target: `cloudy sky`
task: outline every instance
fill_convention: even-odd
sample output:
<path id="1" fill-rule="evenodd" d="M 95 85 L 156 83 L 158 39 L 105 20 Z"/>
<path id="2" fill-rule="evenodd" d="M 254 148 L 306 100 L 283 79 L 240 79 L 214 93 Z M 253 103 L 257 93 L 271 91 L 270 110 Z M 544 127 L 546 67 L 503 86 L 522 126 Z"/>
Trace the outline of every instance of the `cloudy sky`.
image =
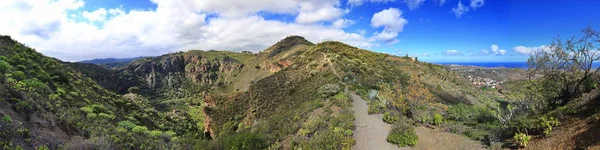
<path id="1" fill-rule="evenodd" d="M 433 62 L 496 61 L 525 61 L 531 51 L 543 49 L 559 34 L 565 36 L 578 35 L 579 31 L 591 23 L 596 26 L 600 25 L 600 13 L 596 7 L 600 5 L 599 0 L 547 0 L 543 1 L 533 0 L 217 0 L 4 0 L 0 0 L 0 34 L 9 35 L 46 55 L 69 61 L 74 61 L 97 58 L 121 58 L 143 56 L 156 56 L 170 52 L 190 50 L 190 49 L 244 51 L 260 51 L 289 35 L 300 35 L 315 43 L 328 40 L 342 41 L 348 44 L 369 50 L 403 56 L 407 54 L 411 56 L 417 56 L 420 60 Z"/>

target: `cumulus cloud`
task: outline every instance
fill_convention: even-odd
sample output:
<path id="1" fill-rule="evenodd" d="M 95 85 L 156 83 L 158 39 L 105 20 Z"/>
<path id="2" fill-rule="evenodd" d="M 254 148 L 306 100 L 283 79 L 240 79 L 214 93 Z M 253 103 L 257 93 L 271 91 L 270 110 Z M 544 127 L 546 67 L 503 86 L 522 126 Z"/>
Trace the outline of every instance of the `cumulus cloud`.
<path id="1" fill-rule="evenodd" d="M 385 32 L 386 31 L 393 32 L 401 32 L 403 29 L 404 25 L 408 24 L 408 22 L 406 19 L 402 18 L 402 11 L 396 8 L 391 8 L 380 11 L 374 14 L 371 20 L 371 25 L 376 28 L 379 27 L 384 27 Z"/>
<path id="2" fill-rule="evenodd" d="M 393 2 L 396 0 L 348 0 L 347 4 L 352 7 L 360 6 L 367 2 L 378 3 L 384 3 Z"/>
<path id="3" fill-rule="evenodd" d="M 460 56 L 464 55 L 457 50 L 447 50 L 442 53 L 442 54 L 446 56 Z"/>
<path id="4" fill-rule="evenodd" d="M 343 14 L 343 10 L 335 6 L 340 4 L 336 2 L 335 4 L 329 3 L 320 4 L 312 3 L 301 3 L 300 6 L 300 12 L 298 16 L 296 18 L 296 23 L 307 24 L 322 21 L 329 21 L 334 20 L 340 18 Z"/>
<path id="5" fill-rule="evenodd" d="M 332 24 L 333 27 L 338 28 L 344 28 L 351 25 L 355 23 L 354 21 L 346 19 L 339 19 L 335 21 Z"/>
<path id="6" fill-rule="evenodd" d="M 374 14 L 371 20 L 371 26 L 375 28 L 384 27 L 383 31 L 380 32 L 375 34 L 374 39 L 386 42 L 387 43 L 394 43 L 398 41 L 395 39 L 398 34 L 398 32 L 402 32 L 405 25 L 408 24 L 408 21 L 402 17 L 402 11 L 396 8 L 391 8 L 380 11 Z"/>
<path id="7" fill-rule="evenodd" d="M 465 13 L 469 11 L 469 7 L 466 6 L 462 4 L 462 0 L 459 0 L 459 2 L 456 7 L 453 8 L 452 11 L 455 15 L 457 18 L 461 18 Z"/>
<path id="8" fill-rule="evenodd" d="M 493 45 L 490 46 L 490 49 L 493 54 L 498 55 L 504 55 L 506 52 L 506 50 L 502 49 L 500 49 L 498 45 L 493 44 Z"/>
<path id="9" fill-rule="evenodd" d="M 193 49 L 213 49 L 238 51 L 247 50 L 256 52 L 262 50 L 283 38 L 290 35 L 298 35 L 306 37 L 310 41 L 317 42 L 328 40 L 337 40 L 356 46 L 366 48 L 372 45 L 362 34 L 344 31 L 340 28 L 351 23 L 348 19 L 336 24 L 343 16 L 338 0 L 313 1 L 277 0 L 245 1 L 229 0 L 215 1 L 207 0 L 193 1 L 152 0 L 158 7 L 154 10 L 125 10 L 121 8 L 100 8 L 89 12 L 80 10 L 85 3 L 81 0 L 1 0 L 0 5 L 0 34 L 7 34 L 47 55 L 69 61 L 97 58 L 114 57 L 131 57 L 157 55 L 169 52 Z M 265 11 L 272 13 L 297 15 L 296 22 L 286 22 L 275 20 L 267 20 L 256 13 Z M 331 22 L 330 24 L 310 23 L 323 21 Z M 341 12 L 324 15 L 327 11 Z M 206 17 L 215 13 L 216 17 Z"/>
<path id="10" fill-rule="evenodd" d="M 376 40 L 382 41 L 389 44 L 393 44 L 398 42 L 398 40 L 396 38 L 398 34 L 397 32 L 391 32 L 381 31 L 383 32 L 374 33 L 376 34 L 372 37 Z"/>
<path id="11" fill-rule="evenodd" d="M 83 17 L 84 17 L 90 21 L 90 22 L 99 21 L 104 21 L 106 18 L 107 13 L 106 9 L 102 8 L 101 8 L 97 10 L 92 12 L 85 11 L 82 13 Z M 113 14 L 115 13 L 114 11 Z"/>
<path id="12" fill-rule="evenodd" d="M 551 50 L 550 46 L 543 45 L 536 47 L 532 47 L 518 46 L 513 48 L 513 50 L 517 53 L 524 55 L 529 55 L 542 51 L 549 51 Z"/>
<path id="13" fill-rule="evenodd" d="M 419 8 L 426 0 L 405 0 L 405 2 L 409 8 L 410 10 L 414 10 Z"/>
<path id="14" fill-rule="evenodd" d="M 505 55 L 507 51 L 503 49 L 499 49 L 501 48 L 497 45 L 495 44 L 492 44 L 489 49 L 486 49 L 479 51 L 480 52 L 474 55 L 492 55 L 490 54 L 497 55 Z"/>

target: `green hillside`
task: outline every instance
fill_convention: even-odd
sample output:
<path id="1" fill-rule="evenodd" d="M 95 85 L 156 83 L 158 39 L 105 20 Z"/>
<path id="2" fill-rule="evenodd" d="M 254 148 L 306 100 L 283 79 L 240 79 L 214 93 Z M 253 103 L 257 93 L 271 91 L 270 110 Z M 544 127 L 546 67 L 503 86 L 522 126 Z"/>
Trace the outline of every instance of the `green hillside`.
<path id="1" fill-rule="evenodd" d="M 537 124 L 554 126 L 556 112 L 529 109 L 530 102 L 545 97 L 539 94 L 530 101 L 522 100 L 540 81 L 517 81 L 504 84 L 507 92 L 502 95 L 477 88 L 457 73 L 443 66 L 418 61 L 416 58 L 402 57 L 369 51 L 332 41 L 314 44 L 298 36 L 290 36 L 259 53 L 193 50 L 137 59 L 123 66 L 111 69 L 92 64 L 62 62 L 42 55 L 4 35 L 0 39 L 0 114 L 0 146 L 6 149 L 33 149 L 45 146 L 52 149 L 80 149 L 85 148 L 112 149 L 351 149 L 356 142 L 353 136 L 355 127 L 350 92 L 354 92 L 368 102 L 368 114 L 383 114 L 383 121 L 393 126 L 387 141 L 401 146 L 414 145 L 422 138 L 415 135 L 415 126 L 425 126 L 435 130 L 461 134 L 492 147 L 499 146 L 494 143 L 516 143 L 506 140 L 525 130 L 535 132 L 547 132 L 545 127 Z"/>
<path id="2" fill-rule="evenodd" d="M 87 147 L 95 147 L 101 149 L 164 149 L 177 146 L 178 137 L 185 134 L 194 134 L 197 129 L 193 120 L 189 119 L 184 113 L 169 114 L 157 112 L 143 97 L 133 93 L 123 96 L 116 94 L 101 87 L 91 79 L 63 64 L 58 60 L 44 56 L 34 50 L 19 43 L 6 36 L 0 36 L 0 115 L 3 119 L 0 123 L 0 145 L 5 149 L 32 149 L 44 147 L 52 149 L 81 149 Z"/>

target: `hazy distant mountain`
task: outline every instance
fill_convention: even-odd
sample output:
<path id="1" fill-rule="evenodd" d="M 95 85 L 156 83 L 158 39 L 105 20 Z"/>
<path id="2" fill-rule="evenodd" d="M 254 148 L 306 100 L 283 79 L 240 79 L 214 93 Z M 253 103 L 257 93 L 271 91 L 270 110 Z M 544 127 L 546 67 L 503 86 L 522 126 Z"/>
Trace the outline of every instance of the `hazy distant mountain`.
<path id="1" fill-rule="evenodd" d="M 83 60 L 78 62 L 83 63 L 101 64 L 115 63 L 120 62 L 129 62 L 136 59 L 140 58 L 142 57 L 137 57 L 133 58 L 105 58 L 101 59 Z"/>
<path id="2" fill-rule="evenodd" d="M 121 67 L 129 63 L 134 60 L 140 58 L 144 58 L 142 57 L 137 57 L 133 58 L 105 58 L 101 59 L 83 60 L 78 62 L 81 63 L 86 63 L 100 65 L 109 68 L 116 68 Z"/>

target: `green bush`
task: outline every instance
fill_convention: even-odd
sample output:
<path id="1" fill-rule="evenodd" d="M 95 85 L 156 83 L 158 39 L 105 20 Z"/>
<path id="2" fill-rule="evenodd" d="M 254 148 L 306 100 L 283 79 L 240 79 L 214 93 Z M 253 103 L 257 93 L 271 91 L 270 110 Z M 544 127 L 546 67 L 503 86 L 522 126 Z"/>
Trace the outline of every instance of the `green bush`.
<path id="1" fill-rule="evenodd" d="M 2 117 L 2 121 L 6 123 L 12 123 L 12 119 L 9 115 L 5 115 Z"/>
<path id="2" fill-rule="evenodd" d="M 119 123 L 118 121 L 118 126 L 121 127 L 125 128 L 126 129 L 132 129 L 137 126 L 136 124 L 129 121 L 120 121 Z"/>
<path id="3" fill-rule="evenodd" d="M 409 146 L 413 146 L 417 144 L 418 142 L 418 137 L 415 132 L 413 127 L 409 125 L 403 124 L 399 125 L 395 125 L 388 135 L 387 140 L 389 142 L 397 145 L 401 147 Z"/>
<path id="4" fill-rule="evenodd" d="M 306 149 L 325 150 L 351 149 L 351 147 L 354 143 L 353 139 L 349 137 L 347 139 L 343 134 L 335 133 L 334 131 L 328 130 L 321 130 L 323 131 L 316 132 L 314 136 L 311 138 L 306 147 Z"/>
<path id="5" fill-rule="evenodd" d="M 325 121 L 323 118 L 319 117 L 312 117 L 304 123 L 302 127 L 299 131 L 300 135 L 306 136 L 312 134 L 318 128 L 325 125 Z"/>
<path id="6" fill-rule="evenodd" d="M 476 121 L 479 123 L 483 123 L 495 121 L 496 119 L 493 113 L 485 108 L 481 107 L 465 105 L 466 104 L 457 104 L 457 105 L 449 107 L 447 114 L 448 119 L 458 121 Z"/>
<path id="7" fill-rule="evenodd" d="M 334 95 L 341 91 L 341 87 L 337 84 L 327 84 L 319 88 L 319 92 L 321 95 L 321 96 L 326 98 Z"/>
<path id="8" fill-rule="evenodd" d="M 514 141 L 520 146 L 527 147 L 528 142 L 532 139 L 531 138 L 529 135 L 522 133 L 515 133 L 514 137 L 513 138 Z"/>
<path id="9" fill-rule="evenodd" d="M 7 72 L 8 72 L 8 69 L 9 71 L 12 67 L 10 64 L 2 60 L 0 60 L 0 73 L 3 74 Z"/>
<path id="10" fill-rule="evenodd" d="M 42 145 L 38 147 L 37 150 L 50 150 L 46 145 Z"/>
<path id="11" fill-rule="evenodd" d="M 439 125 L 443 123 L 443 116 L 441 114 L 437 113 L 435 113 L 433 119 L 433 125 Z"/>
<path id="12" fill-rule="evenodd" d="M 150 134 L 150 137 L 156 138 L 160 137 L 163 133 L 161 131 L 157 130 L 152 130 L 154 131 L 150 131 L 149 136 Z"/>
<path id="13" fill-rule="evenodd" d="M 137 126 L 133 128 L 132 131 L 132 132 L 136 133 L 141 134 L 147 133 L 148 131 L 147 127 L 143 126 Z"/>
<path id="14" fill-rule="evenodd" d="M 401 116 L 400 115 L 398 112 L 392 111 L 388 111 L 386 112 L 385 112 L 383 117 L 383 121 L 389 124 L 393 124 L 399 121 Z"/>
<path id="15" fill-rule="evenodd" d="M 11 73 L 11 77 L 18 80 L 24 80 L 26 77 L 25 73 L 21 71 L 15 71 Z"/>
<path id="16" fill-rule="evenodd" d="M 98 117 L 100 117 L 106 119 L 111 119 L 111 120 L 116 118 L 116 116 L 104 113 L 98 113 Z"/>
<path id="17" fill-rule="evenodd" d="M 266 142 L 265 143 L 265 138 L 259 134 L 255 133 L 247 132 L 243 132 L 241 133 L 236 134 L 228 136 L 227 136 L 220 140 L 222 145 L 224 149 L 229 150 L 249 150 L 264 149 L 268 146 Z"/>
<path id="18" fill-rule="evenodd" d="M 552 117 L 547 117 L 549 118 L 542 116 L 544 117 L 540 117 L 540 119 L 538 121 L 538 128 L 542 130 L 543 130 L 544 137 L 545 136 L 549 136 L 553 129 L 553 127 L 555 127 L 559 125 L 560 123 L 556 118 Z"/>

